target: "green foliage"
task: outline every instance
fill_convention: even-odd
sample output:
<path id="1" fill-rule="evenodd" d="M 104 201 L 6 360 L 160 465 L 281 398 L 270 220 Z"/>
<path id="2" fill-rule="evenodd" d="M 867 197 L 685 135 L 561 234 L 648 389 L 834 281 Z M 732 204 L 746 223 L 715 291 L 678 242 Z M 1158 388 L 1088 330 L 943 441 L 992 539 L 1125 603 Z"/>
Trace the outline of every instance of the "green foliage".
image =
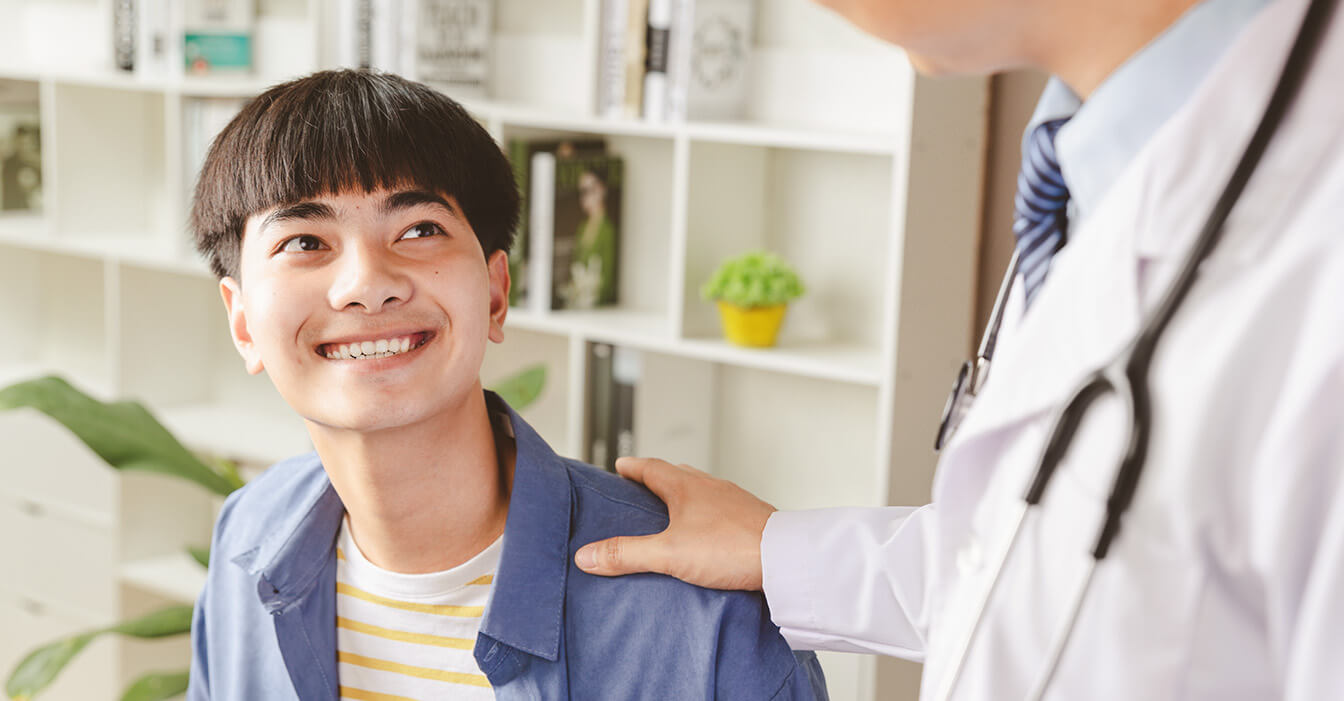
<path id="1" fill-rule="evenodd" d="M 96 638 L 107 633 L 114 633 L 139 638 L 156 638 L 190 632 L 192 606 L 176 605 L 115 625 L 86 632 L 42 646 L 25 657 L 10 675 L 6 685 L 6 694 L 12 699 L 30 699 L 51 684 L 68 663 Z"/>
<path id="2" fill-rule="evenodd" d="M 491 389 L 511 407 L 517 411 L 533 403 L 539 396 L 545 385 L 547 374 L 547 368 L 542 363 L 529 367 L 518 373 L 498 383 Z"/>
<path id="3" fill-rule="evenodd" d="M 12 385 L 0 390 L 0 410 L 29 407 L 39 410 L 61 423 L 111 466 L 117 469 L 150 471 L 190 480 L 219 495 L 226 495 L 243 485 L 236 475 L 227 475 L 213 470 L 182 445 L 139 403 L 129 401 L 106 403 L 93 399 L 60 378 L 51 376 Z"/>
<path id="4" fill-rule="evenodd" d="M 209 564 L 210 548 L 194 546 L 188 546 L 187 550 L 191 557 L 203 567 L 208 568 Z"/>
<path id="5" fill-rule="evenodd" d="M 189 679 L 189 673 L 184 671 L 176 672 L 146 674 L 135 681 L 123 694 L 120 701 L 160 701 L 183 694 L 187 690 Z"/>
<path id="6" fill-rule="evenodd" d="M 773 306 L 786 303 L 806 293 L 804 286 L 793 268 L 775 255 L 762 251 L 755 251 L 724 261 L 701 289 L 701 296 L 708 301 L 718 300 L 742 307 L 758 307 Z"/>

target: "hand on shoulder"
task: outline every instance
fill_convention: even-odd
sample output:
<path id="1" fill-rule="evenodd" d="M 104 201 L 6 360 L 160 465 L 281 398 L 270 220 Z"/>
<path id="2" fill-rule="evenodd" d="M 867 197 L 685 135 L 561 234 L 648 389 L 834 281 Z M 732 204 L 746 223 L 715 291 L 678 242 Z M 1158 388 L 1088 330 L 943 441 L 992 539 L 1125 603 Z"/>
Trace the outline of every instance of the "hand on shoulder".
<path id="1" fill-rule="evenodd" d="M 698 586 L 717 589 L 761 590 L 760 542 L 765 525 L 775 508 L 729 481 L 716 478 L 687 465 L 673 465 L 662 460 L 643 458 L 623 458 L 617 461 L 617 470 L 625 477 L 643 484 L 668 504 L 669 525 L 662 533 L 644 536 L 619 536 L 588 544 L 576 552 L 575 561 L 579 568 L 591 574 L 611 576 L 642 572 L 655 572 L 669 575 Z"/>

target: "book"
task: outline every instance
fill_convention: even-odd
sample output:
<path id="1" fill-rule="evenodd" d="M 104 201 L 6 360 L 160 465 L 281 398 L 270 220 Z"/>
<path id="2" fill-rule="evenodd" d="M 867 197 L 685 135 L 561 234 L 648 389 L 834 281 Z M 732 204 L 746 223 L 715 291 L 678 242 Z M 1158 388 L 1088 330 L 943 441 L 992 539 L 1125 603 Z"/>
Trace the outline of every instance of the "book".
<path id="1" fill-rule="evenodd" d="M 42 211 L 42 147 L 39 105 L 36 84 L 23 82 L 0 82 L 0 210 L 7 214 L 16 213 L 37 213 Z"/>
<path id="2" fill-rule="evenodd" d="M 585 428 L 585 460 L 591 464 L 614 471 L 617 457 L 635 455 L 635 395 L 642 371 L 642 359 L 639 351 L 604 343 L 588 343 L 587 371 L 588 383 Z"/>
<path id="3" fill-rule="evenodd" d="M 652 121 L 661 121 L 666 118 L 667 78 L 670 24 L 672 18 L 673 0 L 649 0 L 647 18 L 645 70 L 642 95 L 643 99 L 642 112 L 644 119 Z"/>
<path id="4" fill-rule="evenodd" d="M 612 345 L 603 343 L 588 343 L 586 405 L 585 440 L 586 451 L 583 458 L 589 464 L 614 470 L 615 450 L 615 437 L 612 420 L 613 389 L 612 384 Z"/>
<path id="5" fill-rule="evenodd" d="M 621 116 L 633 119 L 639 118 L 642 113 L 646 58 L 646 38 L 648 23 L 649 0 L 628 0 L 626 33 L 623 46 L 624 74 L 625 86 L 623 92 L 624 103 Z"/>
<path id="6" fill-rule="evenodd" d="M 694 119 L 734 120 L 743 118 L 747 109 L 749 68 L 752 54 L 755 10 L 753 0 L 695 0 L 696 6 L 685 85 L 685 114 Z"/>
<path id="7" fill-rule="evenodd" d="M 576 154 L 599 154 L 605 152 L 605 142 L 599 139 L 569 140 L 542 140 L 512 139 L 507 142 L 507 151 L 520 195 L 520 220 L 513 244 L 509 252 L 509 263 L 511 280 L 510 305 L 515 306 L 528 306 L 529 289 L 549 289 L 549 283 L 541 287 L 534 287 L 530 284 L 529 245 L 530 213 L 529 202 L 532 185 L 531 164 L 535 154 L 545 152 L 567 157 Z M 549 309 L 549 297 L 545 297 L 541 309 Z M 551 192 L 553 185 L 549 180 L 544 186 L 546 192 Z"/>
<path id="8" fill-rule="evenodd" d="M 400 8 L 402 26 L 399 61 L 400 72 L 406 77 L 449 91 L 455 97 L 473 96 L 482 97 L 487 95 L 494 10 L 494 0 L 401 0 Z"/>
<path id="9" fill-rule="evenodd" d="M 113 43 L 115 64 L 119 70 L 130 71 L 134 69 L 136 37 L 136 0 L 113 0 Z"/>
<path id="10" fill-rule="evenodd" d="M 146 75 L 164 75 L 178 72 L 183 64 L 182 51 L 181 17 L 178 4 L 170 0 L 135 0 L 134 5 L 134 26 L 135 35 L 133 64 L 135 73 Z"/>
<path id="11" fill-rule="evenodd" d="M 696 9 L 696 0 L 672 0 L 672 6 L 669 25 L 666 76 L 665 119 L 673 121 L 685 121 L 687 114 L 687 100 L 691 51 Z"/>
<path id="12" fill-rule="evenodd" d="M 185 3 L 183 25 L 183 52 L 186 70 L 192 74 L 237 73 L 251 72 L 253 65 L 253 36 L 255 29 L 255 0 L 189 0 Z"/>
<path id="13" fill-rule="evenodd" d="M 333 33 L 331 40 L 332 52 L 331 57 L 337 67 L 344 68 L 365 69 L 372 68 L 371 40 L 372 0 L 338 0 L 334 4 L 334 19 L 330 28 Z"/>
<path id="14" fill-rule="evenodd" d="M 615 458 L 635 455 L 637 447 L 635 439 L 635 412 L 636 388 L 639 383 L 642 372 L 642 356 L 639 351 L 615 345 L 612 355 L 612 384 L 614 399 L 612 403 L 612 432 L 615 436 L 612 460 L 613 470 Z"/>
<path id="15" fill-rule="evenodd" d="M 403 42 L 402 7 L 402 0 L 370 0 L 369 10 L 368 51 L 370 68 L 392 73 L 402 74 L 401 57 L 401 46 Z"/>
<path id="16" fill-rule="evenodd" d="M 527 251 L 527 288 L 525 292 L 528 308 L 537 313 L 544 313 L 552 307 L 552 252 L 554 217 L 554 200 L 551 194 L 554 190 L 556 163 L 556 157 L 553 152 L 542 151 L 532 154 L 530 164 L 528 215 L 529 225 L 526 243 Z"/>
<path id="17" fill-rule="evenodd" d="M 550 260 L 551 309 L 589 309 L 617 303 L 621 220 L 621 199 L 625 165 L 620 157 L 608 154 L 577 154 L 567 158 L 555 157 L 553 167 L 554 185 L 549 206 L 534 197 L 534 204 L 550 210 L 551 237 L 538 234 L 538 243 L 550 237 L 549 256 L 533 260 Z M 544 256 L 546 252 L 540 250 L 535 256 Z"/>
<path id="18" fill-rule="evenodd" d="M 246 99 L 236 98 L 192 98 L 183 101 L 183 130 L 185 165 L 189 183 L 194 186 L 209 149 L 214 140 L 223 129 L 241 110 L 246 103 Z"/>
<path id="19" fill-rule="evenodd" d="M 595 110 L 598 116 L 608 118 L 624 116 L 626 82 L 625 69 L 628 16 L 630 8 L 627 0 L 602 0 L 602 12 L 600 26 L 596 98 Z"/>

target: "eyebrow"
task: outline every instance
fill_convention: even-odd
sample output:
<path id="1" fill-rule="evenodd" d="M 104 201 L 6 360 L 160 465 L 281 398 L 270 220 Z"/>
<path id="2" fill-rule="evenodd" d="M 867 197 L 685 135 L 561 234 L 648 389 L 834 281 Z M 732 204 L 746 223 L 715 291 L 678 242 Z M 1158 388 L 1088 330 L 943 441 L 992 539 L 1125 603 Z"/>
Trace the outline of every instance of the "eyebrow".
<path id="1" fill-rule="evenodd" d="M 425 190 L 406 190 L 396 192 L 385 198 L 381 205 L 381 214 L 386 215 L 423 205 L 438 205 L 454 216 L 460 216 L 459 211 L 442 196 Z"/>
<path id="2" fill-rule="evenodd" d="M 314 201 L 306 201 L 278 208 L 262 220 L 259 230 L 264 231 L 273 225 L 289 221 L 335 221 L 337 217 L 335 210 L 326 203 Z M 406 190 L 396 192 L 385 198 L 379 205 L 380 213 L 385 216 L 419 206 L 428 205 L 440 206 L 455 216 L 460 216 L 459 211 L 443 197 L 425 190 Z"/>
<path id="3" fill-rule="evenodd" d="M 272 212 L 263 219 L 259 231 L 265 231 L 275 224 L 288 221 L 302 220 L 309 221 L 333 221 L 337 218 L 333 208 L 325 203 L 309 201 L 281 207 Z"/>

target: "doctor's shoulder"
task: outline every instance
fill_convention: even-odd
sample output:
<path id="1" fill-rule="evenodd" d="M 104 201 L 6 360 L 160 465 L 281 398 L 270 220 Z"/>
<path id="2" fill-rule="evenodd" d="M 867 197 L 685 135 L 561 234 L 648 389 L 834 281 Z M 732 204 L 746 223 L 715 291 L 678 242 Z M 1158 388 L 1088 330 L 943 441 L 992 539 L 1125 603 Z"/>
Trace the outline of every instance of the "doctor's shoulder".
<path id="1" fill-rule="evenodd" d="M 793 652 L 772 621 L 763 596 L 757 592 L 725 591 L 701 588 L 664 575 L 646 573 L 609 578 L 587 574 L 574 565 L 574 553 L 584 544 L 617 535 L 636 536 L 662 532 L 669 523 L 665 504 L 643 486 L 612 473 L 572 460 L 565 460 L 573 494 L 565 608 L 568 657 L 572 673 L 589 678 L 606 673 L 603 659 L 609 655 L 648 661 L 634 691 L 647 691 L 649 695 L 635 694 L 639 698 L 793 699 L 828 699 L 824 676 L 814 652 Z M 611 680 L 614 688 L 630 689 L 623 680 Z M 674 689 L 684 690 L 685 695 L 666 695 Z"/>

